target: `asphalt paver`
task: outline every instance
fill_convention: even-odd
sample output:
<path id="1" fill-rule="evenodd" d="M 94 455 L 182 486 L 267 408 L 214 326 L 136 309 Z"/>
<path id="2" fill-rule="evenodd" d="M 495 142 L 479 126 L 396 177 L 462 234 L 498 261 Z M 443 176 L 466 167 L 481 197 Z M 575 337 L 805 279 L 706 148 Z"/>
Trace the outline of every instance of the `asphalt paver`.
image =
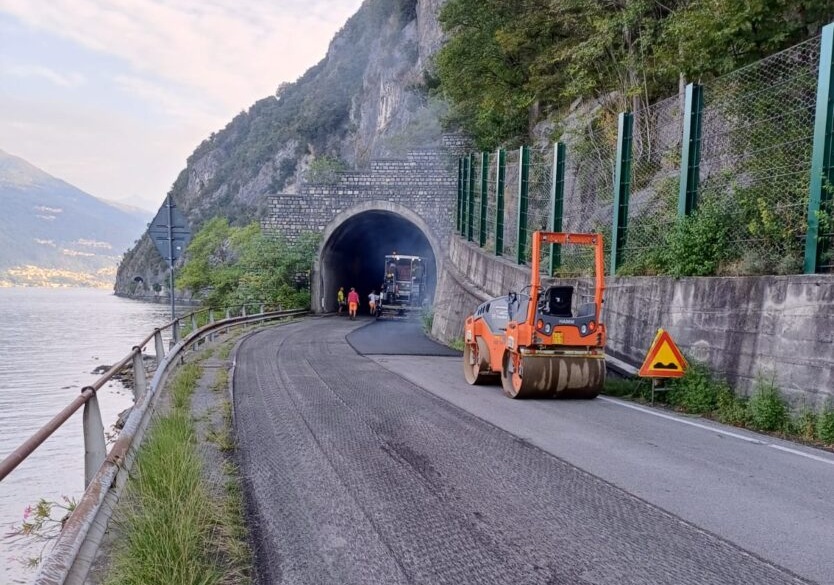
<path id="1" fill-rule="evenodd" d="M 805 583 L 799 577 L 632 495 L 463 410 L 357 353 L 344 339 L 359 323 L 330 318 L 312 319 L 251 335 L 238 349 L 234 381 L 235 420 L 241 470 L 247 493 L 262 584 L 617 584 L 758 584 Z"/>

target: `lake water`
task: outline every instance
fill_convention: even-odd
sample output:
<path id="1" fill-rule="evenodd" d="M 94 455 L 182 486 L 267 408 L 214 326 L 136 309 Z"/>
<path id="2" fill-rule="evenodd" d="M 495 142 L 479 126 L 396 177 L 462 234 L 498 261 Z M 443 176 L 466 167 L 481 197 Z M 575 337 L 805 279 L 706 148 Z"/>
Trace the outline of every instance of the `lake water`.
<path id="1" fill-rule="evenodd" d="M 0 460 L 5 457 L 77 396 L 81 388 L 94 382 L 99 376 L 91 373 L 96 366 L 113 364 L 122 358 L 153 329 L 170 321 L 170 307 L 118 298 L 103 289 L 0 289 Z M 44 546 L 12 542 L 6 536 L 13 524 L 20 524 L 26 506 L 35 504 L 40 497 L 57 502 L 64 496 L 78 499 L 83 492 L 84 452 L 81 409 L 0 484 L 0 583 L 30 583 L 36 571 L 24 568 L 22 561 L 39 553 Z M 132 392 L 118 383 L 113 383 L 98 392 L 103 421 L 108 430 L 120 412 L 132 404 Z M 153 356 L 154 347 L 152 342 L 145 351 Z"/>

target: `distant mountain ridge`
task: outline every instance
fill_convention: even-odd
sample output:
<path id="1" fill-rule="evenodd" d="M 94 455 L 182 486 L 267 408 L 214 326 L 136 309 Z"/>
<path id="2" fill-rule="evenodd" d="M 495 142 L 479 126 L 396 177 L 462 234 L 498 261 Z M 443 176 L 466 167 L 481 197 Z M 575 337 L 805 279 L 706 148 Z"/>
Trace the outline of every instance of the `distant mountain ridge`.
<path id="1" fill-rule="evenodd" d="M 21 158 L 0 150 L 0 277 L 0 287 L 17 286 L 91 286 L 102 287 L 111 285 L 121 255 L 142 235 L 153 214 L 142 210 L 101 200 L 47 173 Z"/>

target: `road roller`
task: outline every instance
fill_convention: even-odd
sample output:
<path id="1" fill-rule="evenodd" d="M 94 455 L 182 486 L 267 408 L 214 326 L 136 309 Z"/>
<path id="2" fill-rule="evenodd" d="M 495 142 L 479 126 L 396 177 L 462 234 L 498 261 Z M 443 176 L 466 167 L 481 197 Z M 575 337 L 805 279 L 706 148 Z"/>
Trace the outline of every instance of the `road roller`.
<path id="1" fill-rule="evenodd" d="M 594 234 L 535 231 L 532 238 L 531 284 L 521 291 L 486 301 L 465 322 L 463 366 L 466 380 L 472 385 L 500 381 L 504 393 L 511 398 L 547 397 L 570 398 L 595 398 L 602 390 L 606 372 L 604 354 L 606 332 L 601 320 L 604 286 L 604 258 L 602 234 Z M 542 287 L 540 269 L 542 246 L 553 244 L 563 250 L 569 246 L 593 247 L 594 301 L 573 306 L 574 287 L 558 284 Z"/>

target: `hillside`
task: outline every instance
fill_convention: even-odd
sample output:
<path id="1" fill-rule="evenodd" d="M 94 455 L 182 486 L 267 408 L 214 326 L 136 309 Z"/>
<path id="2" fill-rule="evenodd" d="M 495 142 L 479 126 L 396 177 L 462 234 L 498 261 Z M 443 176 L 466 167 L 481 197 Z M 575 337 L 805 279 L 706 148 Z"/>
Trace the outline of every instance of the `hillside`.
<path id="1" fill-rule="evenodd" d="M 365 165 L 371 158 L 401 154 L 407 147 L 436 145 L 440 140 L 442 107 L 429 99 L 429 88 L 424 72 L 443 39 L 436 17 L 444 0 L 366 0 L 357 12 L 333 38 L 325 58 L 295 82 L 281 85 L 274 96 L 265 97 L 234 118 L 223 130 L 213 134 L 197 147 L 171 188 L 171 194 L 195 230 L 210 218 L 220 214 L 239 224 L 258 217 L 265 194 L 292 193 L 308 171 L 324 164 L 350 168 Z M 166 268 L 146 236 L 122 261 L 115 286 L 117 293 L 132 294 L 137 275 L 149 284 L 166 284 Z"/>
<path id="2" fill-rule="evenodd" d="M 105 286 L 112 281 L 121 252 L 130 247 L 141 234 L 150 218 L 148 212 L 131 210 L 98 199 L 57 178 L 48 174 L 20 158 L 0 151 L 0 223 L 0 286 Z"/>

